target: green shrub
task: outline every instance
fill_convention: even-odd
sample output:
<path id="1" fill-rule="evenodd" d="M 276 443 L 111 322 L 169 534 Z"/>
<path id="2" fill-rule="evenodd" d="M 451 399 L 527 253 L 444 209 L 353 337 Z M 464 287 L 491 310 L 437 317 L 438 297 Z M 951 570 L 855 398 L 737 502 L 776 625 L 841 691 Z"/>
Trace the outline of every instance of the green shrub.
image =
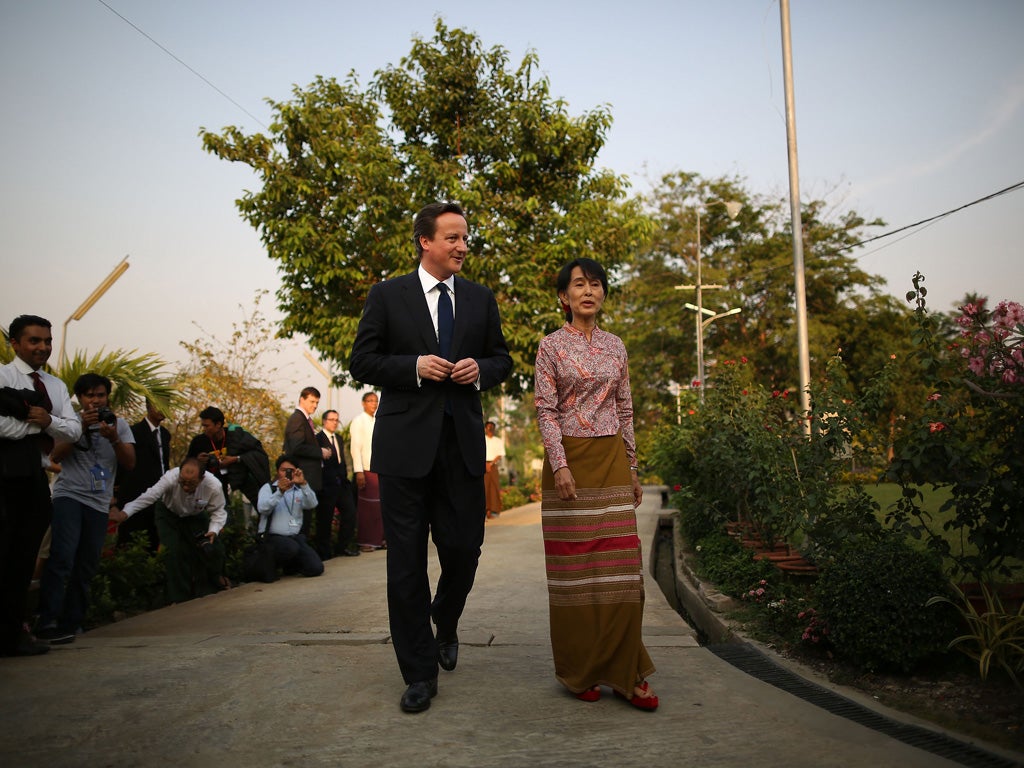
<path id="1" fill-rule="evenodd" d="M 697 542 L 712 533 L 722 531 L 725 521 L 715 511 L 708 507 L 691 501 L 685 492 L 677 492 L 670 498 L 673 508 L 679 510 L 678 515 L 680 530 L 685 540 L 689 542 Z"/>
<path id="2" fill-rule="evenodd" d="M 757 626 L 752 629 L 768 641 L 779 639 L 791 644 L 799 644 L 811 619 L 805 617 L 806 612 L 814 613 L 808 599 L 808 588 L 788 582 L 777 569 L 772 568 L 770 573 L 752 585 L 740 596 L 744 604 L 750 608 L 757 620 Z"/>
<path id="3" fill-rule="evenodd" d="M 948 582 L 937 559 L 931 553 L 916 551 L 899 538 L 891 537 L 883 541 L 867 542 L 845 548 L 820 575 L 816 587 L 816 603 L 829 628 L 830 638 L 838 655 L 868 671 L 888 670 L 910 672 L 926 659 L 944 650 L 955 633 L 955 615 L 947 606 L 925 606 L 931 597 L 946 592 Z"/>
<path id="4" fill-rule="evenodd" d="M 725 594 L 735 597 L 740 597 L 748 590 L 750 585 L 771 577 L 775 572 L 775 568 L 765 561 L 754 560 L 752 551 L 742 546 L 734 539 L 723 532 L 714 532 L 698 540 L 694 548 L 699 576 L 712 583 Z"/>
<path id="5" fill-rule="evenodd" d="M 162 553 L 150 554 L 147 548 L 147 532 L 140 531 L 133 534 L 129 545 L 120 548 L 114 547 L 116 536 L 110 535 L 96 575 L 91 582 L 90 603 L 85 622 L 86 626 L 90 628 L 113 621 L 120 617 L 134 615 L 164 606 L 164 592 L 165 572 Z"/>
<path id="6" fill-rule="evenodd" d="M 504 509 L 510 509 L 528 504 L 529 501 L 525 493 L 519 487 L 513 486 L 501 489 L 502 505 Z"/>

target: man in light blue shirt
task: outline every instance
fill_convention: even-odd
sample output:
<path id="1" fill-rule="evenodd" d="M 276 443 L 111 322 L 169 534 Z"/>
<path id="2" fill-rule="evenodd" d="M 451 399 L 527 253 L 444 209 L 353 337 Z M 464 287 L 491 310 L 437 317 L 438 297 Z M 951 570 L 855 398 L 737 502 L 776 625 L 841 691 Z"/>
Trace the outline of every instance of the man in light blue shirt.
<path id="1" fill-rule="evenodd" d="M 315 493 L 309 486 L 302 471 L 288 455 L 282 455 L 275 462 L 277 476 L 275 481 L 264 485 L 259 492 L 257 508 L 260 518 L 258 530 L 266 533 L 274 552 L 276 564 L 287 572 L 296 572 L 304 576 L 320 576 L 324 570 L 323 562 L 301 531 L 304 513 L 317 507 L 318 501 Z"/>

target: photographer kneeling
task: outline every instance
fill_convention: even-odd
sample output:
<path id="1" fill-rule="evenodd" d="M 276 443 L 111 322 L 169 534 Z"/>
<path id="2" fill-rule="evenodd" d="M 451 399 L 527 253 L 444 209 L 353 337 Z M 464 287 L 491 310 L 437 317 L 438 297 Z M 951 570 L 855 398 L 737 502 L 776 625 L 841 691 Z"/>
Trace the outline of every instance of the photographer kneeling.
<path id="1" fill-rule="evenodd" d="M 228 521 L 221 481 L 210 475 L 195 457 L 185 459 L 179 467 L 169 470 L 151 487 L 121 509 L 113 508 L 110 517 L 119 524 L 136 512 L 155 504 L 155 520 L 161 547 L 165 551 L 164 562 L 166 571 L 165 596 L 168 603 L 178 603 L 215 592 L 225 587 L 223 576 L 226 557 L 225 548 L 218 535 Z"/>
<path id="2" fill-rule="evenodd" d="M 258 530 L 266 533 L 274 552 L 276 564 L 287 572 L 296 572 L 304 576 L 320 576 L 324 570 L 323 562 L 301 532 L 304 511 L 316 509 L 318 503 L 316 495 L 308 485 L 303 473 L 289 456 L 283 455 L 275 461 L 277 477 L 275 482 L 266 484 L 260 489 L 257 508 L 260 516 Z"/>

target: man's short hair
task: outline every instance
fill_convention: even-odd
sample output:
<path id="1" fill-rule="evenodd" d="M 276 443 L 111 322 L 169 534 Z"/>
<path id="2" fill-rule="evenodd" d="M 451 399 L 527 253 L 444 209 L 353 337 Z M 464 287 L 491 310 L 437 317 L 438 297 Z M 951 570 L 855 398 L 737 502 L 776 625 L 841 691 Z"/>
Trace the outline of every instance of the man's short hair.
<path id="1" fill-rule="evenodd" d="M 321 419 L 323 421 L 327 419 L 330 415 L 339 413 L 336 410 L 330 409 L 323 412 Z"/>
<path id="2" fill-rule="evenodd" d="M 224 413 L 218 408 L 210 406 L 200 411 L 199 416 L 200 420 L 209 420 L 215 424 L 223 424 L 225 421 Z"/>
<path id="3" fill-rule="evenodd" d="M 275 470 L 280 469 L 283 463 L 287 462 L 292 464 L 297 467 L 298 466 L 294 458 L 290 455 L 286 454 L 281 454 L 275 461 Z"/>
<path id="4" fill-rule="evenodd" d="M 371 397 L 378 397 L 377 393 L 373 391 L 369 391 L 364 393 L 361 398 L 361 402 L 365 402 Z"/>
<path id="5" fill-rule="evenodd" d="M 317 397 L 319 400 L 321 397 L 321 392 L 316 388 L 311 386 L 307 386 L 301 390 L 300 395 L 300 400 L 305 399 L 311 395 Z"/>
<path id="6" fill-rule="evenodd" d="M 198 474 L 200 481 L 205 475 L 206 469 L 202 462 L 200 462 L 198 458 L 193 456 L 194 457 L 187 457 L 179 464 L 179 472 L 189 465 L 195 465 L 198 470 Z"/>
<path id="7" fill-rule="evenodd" d="M 20 338 L 25 329 L 30 326 L 40 326 L 48 329 L 52 329 L 51 323 L 47 320 L 39 316 L 31 315 L 20 315 L 10 323 L 8 336 L 11 341 L 20 341 Z"/>
<path id="8" fill-rule="evenodd" d="M 438 218 L 442 215 L 449 213 L 454 213 L 465 218 L 465 214 L 461 206 L 453 202 L 435 202 L 424 207 L 415 215 L 414 224 L 413 239 L 418 258 L 422 258 L 422 247 L 420 243 L 421 236 L 433 239 L 436 232 Z"/>
<path id="9" fill-rule="evenodd" d="M 110 379 L 99 374 L 88 372 L 78 377 L 73 386 L 73 391 L 76 396 L 80 396 L 99 386 L 103 386 L 108 397 L 112 390 L 112 383 Z"/>

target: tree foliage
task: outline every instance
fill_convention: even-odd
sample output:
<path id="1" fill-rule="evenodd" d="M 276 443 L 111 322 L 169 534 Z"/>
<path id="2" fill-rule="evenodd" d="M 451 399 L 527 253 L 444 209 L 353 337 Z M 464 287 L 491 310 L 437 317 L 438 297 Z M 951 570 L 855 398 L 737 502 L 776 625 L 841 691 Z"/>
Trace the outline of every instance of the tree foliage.
<path id="1" fill-rule="evenodd" d="M 312 347 L 344 369 L 366 294 L 374 282 L 415 269 L 415 251 L 411 241 L 412 215 L 426 203 L 454 199 L 466 208 L 471 229 L 471 254 L 463 274 L 494 289 L 515 366 L 506 391 L 514 395 L 530 388 L 537 341 L 562 323 L 554 290 L 554 277 L 561 265 L 577 256 L 597 253 L 606 266 L 615 270 L 644 239 L 648 224 L 635 201 L 625 199 L 625 180 L 594 165 L 612 120 L 605 106 L 574 117 L 564 101 L 552 97 L 548 79 L 538 74 L 539 58 L 530 51 L 515 68 L 502 46 L 486 49 L 473 33 L 437 22 L 433 39 L 414 38 L 410 55 L 378 71 L 364 90 L 353 73 L 342 82 L 320 76 L 306 89 L 295 87 L 291 102 L 270 102 L 276 114 L 267 134 L 246 135 L 236 127 L 201 133 L 204 149 L 223 159 L 248 164 L 260 178 L 262 188 L 237 200 L 242 216 L 259 231 L 269 256 L 279 263 L 283 283 L 276 297 L 285 316 L 282 335 L 307 334 Z"/>
<path id="2" fill-rule="evenodd" d="M 695 300 L 694 290 L 675 290 L 675 286 L 696 284 L 697 212 L 700 208 L 701 282 L 723 287 L 704 291 L 702 306 L 717 312 L 740 307 L 741 313 L 712 322 L 704 331 L 704 351 L 708 385 L 714 385 L 716 363 L 747 358 L 757 371 L 757 381 L 771 390 L 799 389 L 791 230 L 787 202 L 751 192 L 739 177 L 705 179 L 695 173 L 677 172 L 664 176 L 643 201 L 655 224 L 649 248 L 638 253 L 627 269 L 619 297 L 608 304 L 618 332 L 625 338 L 632 360 L 642 362 L 643 376 L 633 376 L 638 422 L 649 424 L 668 417 L 676 409 L 668 390 L 670 381 L 686 387 L 700 378 L 695 365 L 696 314 L 683 306 Z M 848 248 L 864 237 L 865 230 L 883 222 L 866 220 L 853 211 L 833 211 L 822 201 L 809 201 L 802 206 L 809 339 L 813 380 L 822 378 L 827 362 L 840 351 L 854 391 L 858 393 L 893 354 L 904 355 L 910 348 L 911 312 L 881 291 L 885 280 L 861 270 Z M 743 203 L 736 219 L 730 218 L 722 200 Z"/>
<path id="3" fill-rule="evenodd" d="M 180 344 L 190 355 L 189 361 L 181 367 L 174 383 L 180 395 L 173 402 L 165 424 L 172 432 L 172 454 L 176 462 L 183 458 L 189 442 L 199 431 L 199 412 L 211 405 L 224 412 L 227 424 L 238 424 L 261 440 L 269 456 L 273 457 L 283 442 L 283 433 L 288 414 L 282 405 L 282 398 L 272 387 L 271 383 L 277 371 L 264 362 L 266 356 L 275 350 L 276 344 L 272 326 L 259 307 L 265 291 L 256 295 L 252 312 L 244 313 L 242 321 L 232 325 L 232 334 L 226 342 L 204 331 L 205 337 Z"/>

